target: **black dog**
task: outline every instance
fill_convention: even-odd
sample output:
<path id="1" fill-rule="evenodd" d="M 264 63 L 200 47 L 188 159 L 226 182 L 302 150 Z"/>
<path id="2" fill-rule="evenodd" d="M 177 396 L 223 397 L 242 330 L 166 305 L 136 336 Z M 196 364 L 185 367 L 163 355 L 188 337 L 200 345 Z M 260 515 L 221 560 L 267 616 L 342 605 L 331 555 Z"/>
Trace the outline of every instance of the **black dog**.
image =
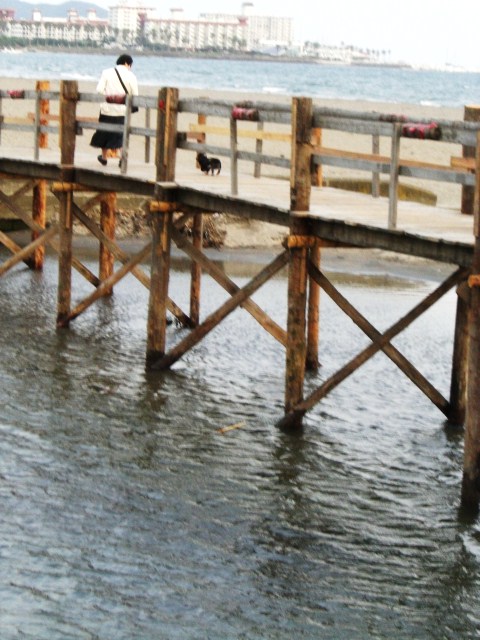
<path id="1" fill-rule="evenodd" d="M 221 163 L 220 159 L 213 157 L 209 158 L 203 153 L 197 153 L 196 160 L 196 164 L 199 169 L 207 175 L 211 172 L 211 175 L 218 175 L 221 170 Z"/>

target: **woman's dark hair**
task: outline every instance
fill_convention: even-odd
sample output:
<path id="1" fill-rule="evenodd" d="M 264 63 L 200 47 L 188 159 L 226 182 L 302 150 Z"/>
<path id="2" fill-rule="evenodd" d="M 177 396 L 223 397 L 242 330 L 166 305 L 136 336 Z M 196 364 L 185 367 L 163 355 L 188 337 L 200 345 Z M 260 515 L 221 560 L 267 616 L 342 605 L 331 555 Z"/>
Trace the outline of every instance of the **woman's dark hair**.
<path id="1" fill-rule="evenodd" d="M 130 55 L 126 54 L 121 54 L 118 58 L 116 62 L 116 65 L 127 65 L 131 66 L 133 63 L 133 59 Z"/>

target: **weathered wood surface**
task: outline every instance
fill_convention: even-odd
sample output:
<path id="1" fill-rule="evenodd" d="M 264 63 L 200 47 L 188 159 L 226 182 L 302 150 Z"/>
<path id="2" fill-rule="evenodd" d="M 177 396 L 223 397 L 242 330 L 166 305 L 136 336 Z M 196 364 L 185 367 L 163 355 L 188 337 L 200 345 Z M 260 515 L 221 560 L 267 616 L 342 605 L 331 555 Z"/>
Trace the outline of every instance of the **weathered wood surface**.
<path id="1" fill-rule="evenodd" d="M 281 427 L 289 427 L 294 423 L 300 421 L 304 414 L 372 357 L 380 350 L 386 350 L 390 348 L 390 342 L 444 295 L 453 287 L 465 278 L 465 272 L 461 268 L 455 272 L 403 317 L 396 322 L 381 335 L 374 327 L 364 325 L 373 342 L 360 352 L 292 409 L 278 424 Z M 363 322 L 358 313 L 334 288 L 323 275 L 314 268 L 310 267 L 310 272 L 323 284 L 327 285 L 329 293 L 333 293 L 337 302 L 341 303 L 345 310 L 358 316 L 358 320 Z M 420 382 L 419 386 L 442 411 L 448 415 L 449 405 L 427 381 L 426 387 L 422 388 L 423 380 L 413 375 L 412 380 L 416 384 Z"/>
<path id="2" fill-rule="evenodd" d="M 189 242 L 187 238 L 176 230 L 171 233 L 178 248 L 185 252 L 199 268 L 202 268 L 204 272 L 208 274 L 231 295 L 236 294 L 240 289 L 225 273 L 216 263 L 208 259 L 202 251 Z M 259 323 L 268 332 L 285 347 L 287 339 L 286 331 L 270 318 L 253 300 L 249 299 L 239 305 L 249 312 Z"/>
<path id="3" fill-rule="evenodd" d="M 238 137 L 249 138 L 260 140 L 270 140 L 281 141 L 291 143 L 291 134 L 272 131 L 267 131 L 260 129 L 245 129 L 239 128 L 238 133 Z M 195 137 L 198 137 L 198 133 L 211 134 L 227 136 L 229 135 L 229 128 L 209 125 L 192 124 L 189 127 L 189 132 L 193 133 Z"/>
<path id="4" fill-rule="evenodd" d="M 474 210 L 474 185 L 470 186 L 463 186 L 462 188 L 461 209 L 462 213 L 472 214 Z M 463 144 L 462 151 L 463 160 L 468 164 L 466 168 L 475 171 L 475 161 L 476 150 L 474 145 Z M 476 123 L 480 122 L 480 107 L 474 105 L 468 106 L 468 105 L 464 107 L 464 120 L 467 122 L 472 122 Z"/>
<path id="5" fill-rule="evenodd" d="M 303 390 L 307 351 L 307 337 L 306 333 L 308 280 L 307 273 L 307 260 L 309 252 L 307 243 L 295 242 L 289 246 L 287 337 L 285 375 L 285 394 L 284 407 L 287 414 L 303 399 Z M 292 210 L 308 211 L 310 206 L 311 181 L 310 172 L 312 129 L 312 99 L 294 99 L 292 106 L 292 134 L 290 192 L 290 206 Z M 308 238 L 309 232 L 307 219 L 291 217 L 290 234 Z M 302 423 L 293 421 L 291 427 L 298 427 Z"/>
<path id="6" fill-rule="evenodd" d="M 479 177 L 473 195 L 473 208 L 475 247 L 472 268 L 472 281 L 470 289 L 468 327 L 469 338 L 468 345 L 468 365 L 467 402 L 465 432 L 464 461 L 464 471 L 462 487 L 462 505 L 478 512 L 480 501 L 480 289 L 478 278 L 480 271 L 480 133 L 475 156 L 476 166 L 476 173 Z"/>
<path id="7" fill-rule="evenodd" d="M 413 177 L 435 181 L 449 182 L 470 185 L 474 185 L 474 178 L 471 174 L 472 159 L 452 158 L 450 166 L 405 159 L 398 157 L 398 176 Z M 323 147 L 316 147 L 314 151 L 314 162 L 337 167 L 368 171 L 376 171 L 386 174 L 390 173 L 391 167 L 391 160 L 390 156 L 354 152 Z"/>
<path id="8" fill-rule="evenodd" d="M 263 269 L 246 285 L 235 293 L 222 305 L 214 312 L 205 318 L 203 322 L 194 329 L 167 353 L 162 357 L 156 361 L 151 358 L 151 368 L 156 369 L 166 369 L 181 358 L 187 351 L 197 344 L 225 318 L 237 308 L 241 306 L 266 282 L 281 269 L 287 264 L 287 254 L 284 252 L 278 255 L 273 262 Z"/>
<path id="9" fill-rule="evenodd" d="M 373 247 L 465 266 L 470 265 L 473 252 L 473 217 L 461 215 L 458 210 L 399 200 L 396 231 L 387 231 L 388 219 L 388 199 L 336 189 L 312 187 L 309 213 L 295 212 L 310 219 L 312 233 L 323 239 L 359 247 Z M 223 212 L 284 226 L 287 233 L 289 222 L 289 180 L 264 176 L 257 180 L 250 174 L 239 173 L 239 197 L 230 196 L 230 178 L 228 164 L 222 168 L 222 175 L 205 177 L 195 166 L 195 159 L 192 153 L 192 165 L 179 167 L 175 182 L 155 184 L 155 169 L 138 159 L 130 159 L 128 175 L 121 176 L 119 166 L 109 165 L 106 170 L 91 168 L 95 155 L 78 155 L 72 181 L 79 184 L 85 189 L 127 193 L 153 198 L 156 189 L 162 200 L 176 201 L 181 205 L 193 207 L 205 212 Z M 41 160 L 37 163 L 22 156 L 12 160 L 15 150 L 0 148 L 0 174 L 42 178 L 55 182 L 62 179 L 61 168 L 50 159 L 59 155 L 49 150 L 41 150 Z"/>

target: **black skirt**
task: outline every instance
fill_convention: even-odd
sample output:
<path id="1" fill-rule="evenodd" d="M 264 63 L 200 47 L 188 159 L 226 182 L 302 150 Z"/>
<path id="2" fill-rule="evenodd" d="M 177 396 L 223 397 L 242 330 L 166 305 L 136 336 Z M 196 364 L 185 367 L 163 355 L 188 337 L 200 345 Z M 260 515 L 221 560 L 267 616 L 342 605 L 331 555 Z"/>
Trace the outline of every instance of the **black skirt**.
<path id="1" fill-rule="evenodd" d="M 90 144 L 93 147 L 105 149 L 120 149 L 123 145 L 123 132 L 103 131 L 97 130 L 93 135 Z M 124 116 L 110 116 L 99 114 L 99 123 L 120 124 L 124 124 Z"/>

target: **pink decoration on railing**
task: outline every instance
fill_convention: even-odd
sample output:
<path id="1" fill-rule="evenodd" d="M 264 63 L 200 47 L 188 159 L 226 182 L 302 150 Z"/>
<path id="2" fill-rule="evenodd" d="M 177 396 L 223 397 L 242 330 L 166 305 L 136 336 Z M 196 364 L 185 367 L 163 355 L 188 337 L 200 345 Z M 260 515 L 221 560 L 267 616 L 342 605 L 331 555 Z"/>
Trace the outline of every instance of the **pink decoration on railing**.
<path id="1" fill-rule="evenodd" d="M 23 99 L 25 96 L 25 91 L 23 90 L 8 90 L 8 95 L 13 99 Z"/>
<path id="2" fill-rule="evenodd" d="M 247 108 L 239 106 L 234 106 L 232 110 L 232 118 L 235 120 L 240 120 L 259 121 L 259 110 L 252 108 Z"/>
<path id="3" fill-rule="evenodd" d="M 126 100 L 126 94 L 122 94 L 120 95 L 111 95 L 105 96 L 105 99 L 107 103 L 118 104 L 125 104 Z"/>
<path id="4" fill-rule="evenodd" d="M 420 123 L 406 123 L 402 128 L 402 137 L 421 139 L 440 140 L 441 136 L 441 129 L 437 123 L 422 124 Z"/>

